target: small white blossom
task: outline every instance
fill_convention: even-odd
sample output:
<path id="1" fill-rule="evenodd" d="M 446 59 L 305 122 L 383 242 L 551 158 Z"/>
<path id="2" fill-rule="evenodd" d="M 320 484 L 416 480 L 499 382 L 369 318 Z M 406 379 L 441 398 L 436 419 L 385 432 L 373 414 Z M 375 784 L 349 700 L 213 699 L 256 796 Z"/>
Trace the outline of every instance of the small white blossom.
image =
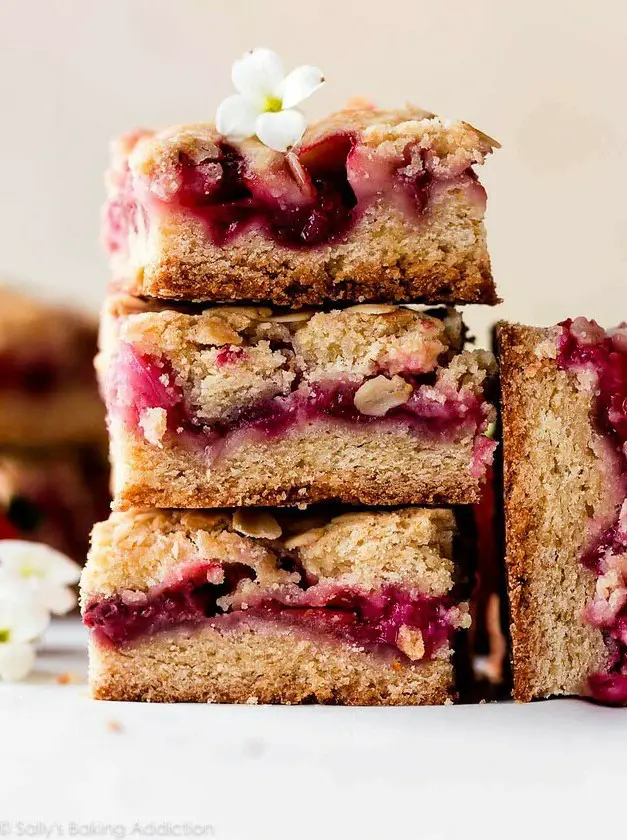
<path id="1" fill-rule="evenodd" d="M 218 107 L 216 118 L 216 129 L 229 140 L 240 141 L 256 135 L 261 142 L 277 151 L 285 151 L 299 141 L 305 131 L 306 123 L 304 115 L 295 107 L 308 98 L 325 82 L 320 70 L 312 66 L 300 66 L 286 76 L 281 59 L 277 54 L 267 48 L 258 48 L 245 54 L 233 63 L 232 80 L 238 93 L 225 99 Z"/>
<path id="2" fill-rule="evenodd" d="M 49 622 L 49 614 L 47 610 L 36 603 L 21 599 L 11 597 L 14 593 L 0 587 L 0 679 L 7 681 L 15 681 L 23 679 L 31 670 L 35 661 L 35 650 L 32 644 L 45 630 Z"/>
<path id="3" fill-rule="evenodd" d="M 77 598 L 72 586 L 78 582 L 80 575 L 80 567 L 68 557 L 46 545 L 18 540 L 2 540 L 0 544 L 0 600 L 5 591 L 10 591 L 13 598 L 19 598 L 24 601 L 31 601 L 43 609 L 55 615 L 65 614 L 76 606 Z"/>

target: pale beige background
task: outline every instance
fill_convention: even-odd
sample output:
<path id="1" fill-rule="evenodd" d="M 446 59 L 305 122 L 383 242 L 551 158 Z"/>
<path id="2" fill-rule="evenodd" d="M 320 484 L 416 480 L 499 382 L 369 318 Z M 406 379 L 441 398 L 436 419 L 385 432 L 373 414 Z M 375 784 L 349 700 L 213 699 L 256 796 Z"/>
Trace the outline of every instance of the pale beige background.
<path id="1" fill-rule="evenodd" d="M 10 277 L 32 281 L 50 291 L 97 307 L 108 275 L 98 242 L 99 208 L 109 135 L 137 126 L 212 119 L 219 99 L 231 92 L 229 76 L 232 59 L 251 46 L 268 45 L 283 53 L 287 65 L 318 63 L 329 83 L 306 107 L 312 117 L 342 105 L 347 98 L 360 93 L 385 106 L 411 101 L 449 116 L 465 118 L 501 140 L 504 148 L 491 159 L 481 175 L 489 191 L 489 237 L 495 273 L 504 302 L 498 314 L 530 322 L 553 322 L 569 314 L 585 312 L 609 324 L 627 316 L 627 99 L 627 4 L 622 0 L 446 0 L 358 0 L 0 0 L 0 272 Z M 480 330 L 496 313 L 474 309 L 470 319 Z"/>

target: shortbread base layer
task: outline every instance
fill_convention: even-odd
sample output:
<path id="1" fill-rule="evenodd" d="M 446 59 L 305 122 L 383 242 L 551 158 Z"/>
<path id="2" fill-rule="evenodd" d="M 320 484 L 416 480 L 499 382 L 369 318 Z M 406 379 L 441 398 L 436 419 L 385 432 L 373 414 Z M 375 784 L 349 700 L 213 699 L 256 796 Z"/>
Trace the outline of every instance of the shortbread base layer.
<path id="1" fill-rule="evenodd" d="M 112 458 L 114 467 L 115 509 L 124 510 L 134 507 L 197 508 L 265 505 L 305 504 L 336 500 L 351 504 L 380 505 L 413 504 L 468 504 L 477 502 L 480 496 L 480 479 L 472 476 L 473 438 L 471 434 L 455 443 L 423 439 L 405 429 L 368 430 L 318 422 L 308 424 L 276 440 L 254 440 L 236 445 L 212 462 L 201 454 L 165 444 L 159 449 L 112 425 Z"/>
<path id="2" fill-rule="evenodd" d="M 0 446 L 35 446 L 102 443 L 106 440 L 105 409 L 99 398 L 94 384 L 94 388 L 68 387 L 40 397 L 30 397 L 21 392 L 0 391 Z"/>
<path id="3" fill-rule="evenodd" d="M 436 659 L 415 664 L 407 664 L 339 644 L 295 637 L 293 633 L 275 629 L 263 633 L 250 629 L 232 630 L 225 633 L 209 627 L 158 634 L 119 648 L 104 646 L 92 638 L 90 642 L 90 687 L 93 698 L 104 700 L 159 702 L 194 702 L 268 704 L 294 704 L 311 703 L 353 705 L 434 705 L 450 703 L 454 699 L 453 664 L 447 659 Z"/>
<path id="4" fill-rule="evenodd" d="M 576 387 L 570 375 L 557 368 L 555 357 L 555 331 L 504 324 L 497 331 L 501 372 L 506 547 L 506 563 L 510 606 L 514 696 L 519 702 L 555 695 L 585 694 L 588 675 L 605 667 L 607 655 L 602 633 L 584 620 L 584 608 L 595 592 L 595 575 L 583 566 L 581 557 L 586 548 L 588 523 L 605 519 L 615 505 L 602 439 L 590 424 L 591 396 Z"/>
<path id="5" fill-rule="evenodd" d="M 381 201 L 369 208 L 341 242 L 302 249 L 286 247 L 256 231 L 241 234 L 226 247 L 218 247 L 209 240 L 204 223 L 192 215 L 172 212 L 154 220 L 144 239 L 138 239 L 128 258 L 114 258 L 113 270 L 118 279 L 115 286 L 135 295 L 191 301 L 269 301 L 279 306 L 302 307 L 337 301 L 377 301 L 496 304 L 498 299 L 493 283 L 481 210 L 472 205 L 460 190 L 437 204 L 422 221 L 410 220 L 398 209 Z"/>

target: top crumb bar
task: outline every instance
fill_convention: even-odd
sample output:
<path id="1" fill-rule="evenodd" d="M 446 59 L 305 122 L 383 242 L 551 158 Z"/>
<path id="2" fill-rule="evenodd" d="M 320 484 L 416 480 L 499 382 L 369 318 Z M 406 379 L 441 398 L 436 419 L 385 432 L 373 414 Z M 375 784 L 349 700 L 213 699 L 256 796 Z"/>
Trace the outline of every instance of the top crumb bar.
<path id="1" fill-rule="evenodd" d="M 309 127 L 300 142 L 286 153 L 273 151 L 255 138 L 228 143 L 211 124 L 176 126 L 160 132 L 138 131 L 115 142 L 107 179 L 108 201 L 105 209 L 104 234 L 117 289 L 139 296 L 196 301 L 252 301 L 299 307 L 338 301 L 368 301 L 495 304 L 498 300 L 491 273 L 483 223 L 486 195 L 473 169 L 499 144 L 464 121 L 451 122 L 419 109 L 388 111 L 365 108 L 342 110 Z"/>

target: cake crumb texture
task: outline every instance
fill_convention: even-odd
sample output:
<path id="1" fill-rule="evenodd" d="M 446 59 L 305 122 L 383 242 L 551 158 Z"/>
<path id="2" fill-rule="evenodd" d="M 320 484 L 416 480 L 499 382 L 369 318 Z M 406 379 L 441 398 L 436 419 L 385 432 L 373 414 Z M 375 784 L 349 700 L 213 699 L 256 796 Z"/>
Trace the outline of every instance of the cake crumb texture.
<path id="1" fill-rule="evenodd" d="M 618 498 L 612 458 L 591 422 L 593 393 L 566 372 L 558 369 L 555 361 L 557 328 L 540 329 L 501 322 L 497 329 L 501 381 L 506 539 L 506 564 L 510 607 L 514 695 L 520 702 L 553 695 L 575 695 L 583 693 L 589 673 L 603 669 L 607 656 L 601 632 L 585 622 L 582 612 L 595 590 L 595 575 L 583 566 L 580 559 L 590 537 L 591 527 L 612 522 Z"/>
<path id="2" fill-rule="evenodd" d="M 90 688 L 94 699 L 158 702 L 184 702 L 293 704 L 310 703 L 356 705 L 430 705 L 451 703 L 454 698 L 453 665 L 447 658 L 407 665 L 370 655 L 356 649 L 295 637 L 287 632 L 230 631 L 224 635 L 209 627 L 187 633 L 160 634 L 124 648 L 111 649 L 90 641 Z"/>

